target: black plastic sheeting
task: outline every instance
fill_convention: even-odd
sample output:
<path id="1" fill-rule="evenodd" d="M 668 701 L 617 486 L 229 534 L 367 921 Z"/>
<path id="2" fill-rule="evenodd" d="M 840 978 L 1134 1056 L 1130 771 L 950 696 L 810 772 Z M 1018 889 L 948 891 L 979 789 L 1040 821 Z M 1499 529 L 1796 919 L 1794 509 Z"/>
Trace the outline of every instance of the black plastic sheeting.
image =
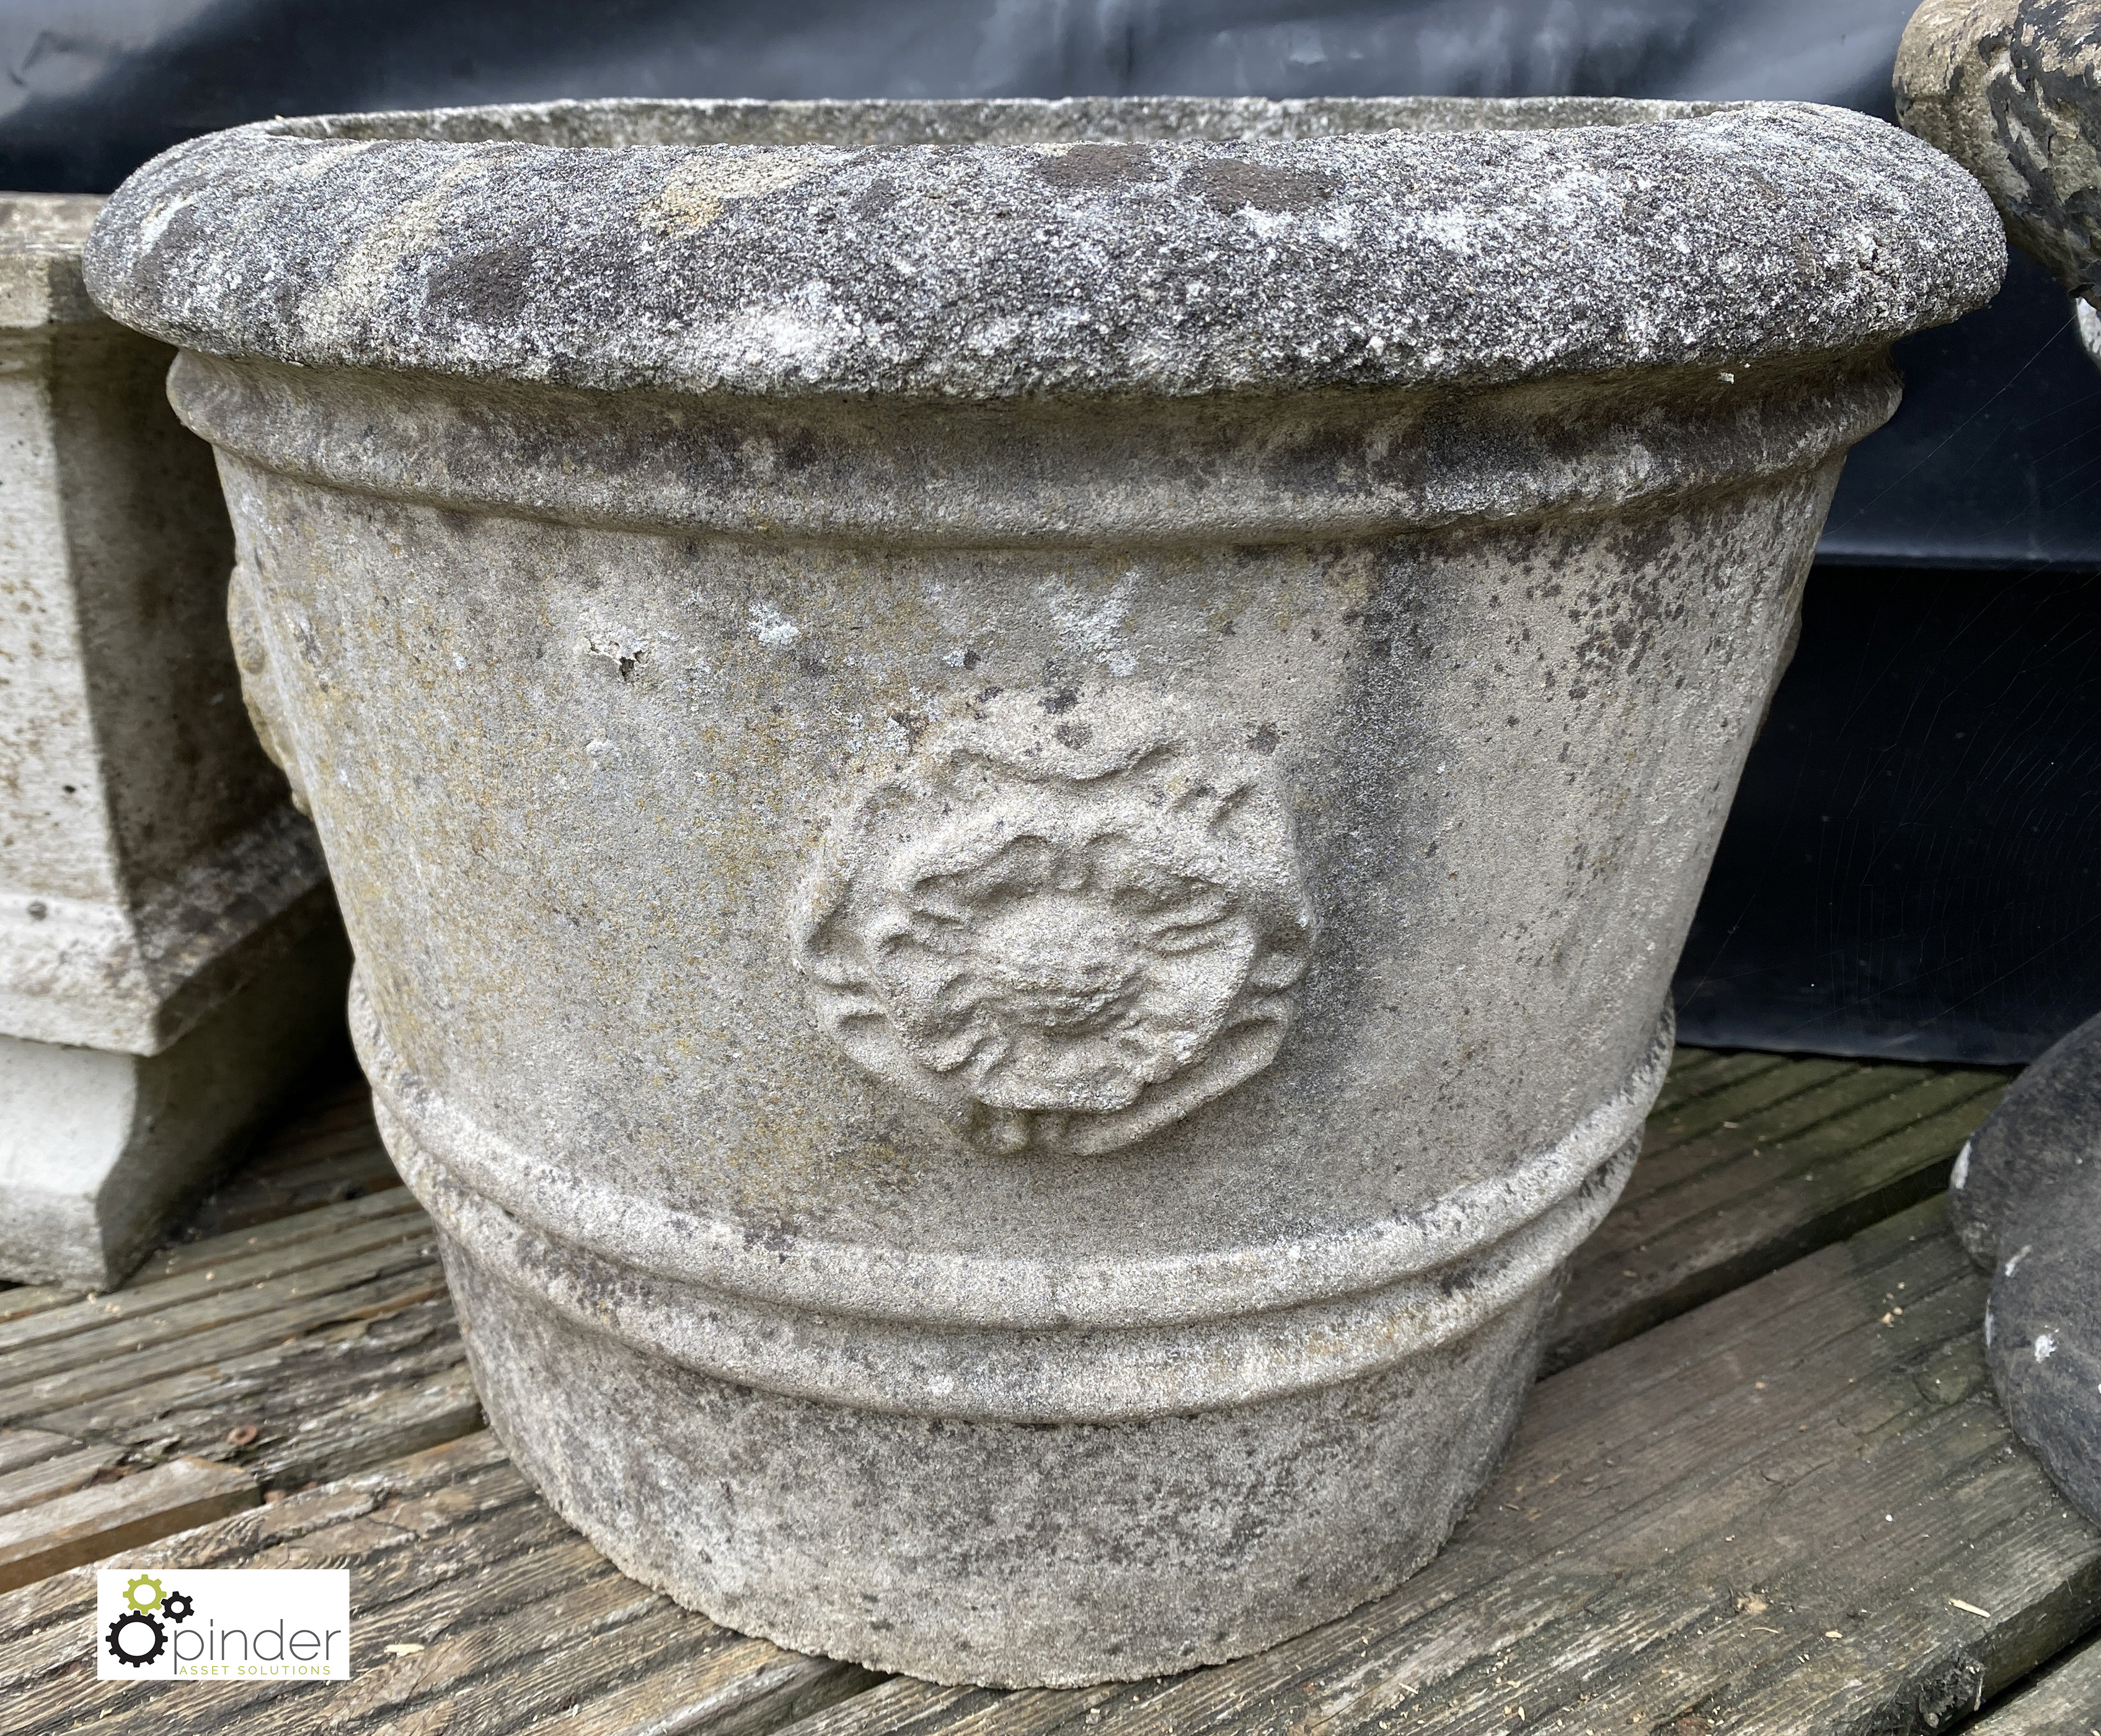
<path id="1" fill-rule="evenodd" d="M 1825 562 L 2003 568 L 2044 566 L 2087 572 L 2101 568 L 2101 372 L 2079 343 L 2070 299 L 2040 265 L 2014 251 L 2006 285 L 1993 303 L 1953 325 L 1919 334 L 1896 346 L 1894 357 L 1905 379 L 1905 395 L 1894 419 L 1851 454 L 1826 526 L 1820 552 Z"/>
<path id="2" fill-rule="evenodd" d="M 2101 376 L 2077 346 L 2067 298 L 2037 268 L 2019 259 L 1993 307 L 1899 347 L 1908 395 L 1895 422 L 1856 451 L 1829 519 L 1798 652 L 1749 769 L 1679 980 L 1683 1031 L 1699 1040 L 1925 1058 L 2024 1060 L 2101 1005 L 2101 927 L 2093 894 L 2100 724 Z M 1818 99 L 1889 115 L 1889 68 L 1913 0 L 371 0 L 356 5 L 312 0 L 0 0 L 0 183 L 21 190 L 107 191 L 145 157 L 186 136 L 272 114 L 609 95 L 798 97 L 1223 94 L 1605 95 Z"/>
<path id="3" fill-rule="evenodd" d="M 1676 983 L 1683 1036 L 1690 1040 L 1841 1054 L 2006 1062 L 2030 1060 L 2101 1002 L 2101 578 L 2047 572 L 1992 572 L 1830 568 L 1812 577 L 1800 646 L 1745 772 Z"/>
<path id="4" fill-rule="evenodd" d="M 1601 94 L 1813 99 L 1888 112 L 1888 73 L 1909 0 L 1387 0 L 1387 4 L 1311 3 L 1311 0 L 50 0 L 0 5 L 0 159 L 19 188 L 106 191 L 140 161 L 180 138 L 272 114 L 608 95 L 815 97 L 1115 95 Z"/>
<path id="5" fill-rule="evenodd" d="M 1850 457 L 1806 598 L 1802 641 L 1747 767 L 1675 983 L 1682 1036 L 1687 1041 L 1896 1058 L 2023 1063 L 2101 1008 L 2101 579 L 2094 576 L 2093 523 L 2101 508 L 2101 373 L 2079 345 L 2068 299 L 2041 268 L 2015 253 L 2006 287 L 1990 308 L 1897 347 L 1907 393 L 1895 418 Z"/>

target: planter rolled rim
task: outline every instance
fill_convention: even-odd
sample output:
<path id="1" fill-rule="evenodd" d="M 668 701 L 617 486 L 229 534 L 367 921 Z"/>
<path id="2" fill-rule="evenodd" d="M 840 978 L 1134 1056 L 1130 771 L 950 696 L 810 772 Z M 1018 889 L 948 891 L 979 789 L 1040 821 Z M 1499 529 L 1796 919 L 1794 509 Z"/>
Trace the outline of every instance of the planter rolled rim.
<path id="1" fill-rule="evenodd" d="M 90 290 L 115 317 L 188 350 L 317 367 L 389 369 L 606 390 L 972 401 L 1037 396 L 1126 398 L 1499 382 L 1631 369 L 1717 366 L 1879 347 L 1988 299 L 2004 271 L 2000 223 L 1981 188 L 1942 153 L 1867 116 L 1800 103 L 1696 105 L 1400 99 L 1283 104 L 1195 99 L 935 104 L 583 103 L 263 122 L 182 144 L 139 170 L 108 202 L 86 251 Z M 940 144 L 838 144 L 880 110 L 892 137 L 935 135 Z"/>

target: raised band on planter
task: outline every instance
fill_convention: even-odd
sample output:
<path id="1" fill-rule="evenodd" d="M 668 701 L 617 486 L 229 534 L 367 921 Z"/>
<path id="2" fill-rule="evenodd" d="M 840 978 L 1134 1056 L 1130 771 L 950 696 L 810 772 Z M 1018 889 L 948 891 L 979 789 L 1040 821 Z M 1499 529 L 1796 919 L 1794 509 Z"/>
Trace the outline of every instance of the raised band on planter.
<path id="1" fill-rule="evenodd" d="M 254 705 L 316 818 L 360 959 L 356 1020 L 391 1151 L 438 1220 L 490 1420 L 551 1501 L 626 1570 L 730 1624 L 797 1646 L 950 1681 L 1068 1684 L 1173 1670 L 1266 1646 L 1386 1590 L 1434 1553 L 1506 1441 L 1562 1264 L 1622 1184 L 1668 1053 L 1667 983 L 1743 759 L 1790 643 L 1800 589 L 1843 453 L 1895 404 L 1887 344 L 1988 297 L 2004 248 L 1984 196 L 1941 155 L 1869 118 L 1808 106 L 1159 100 L 965 104 L 607 104 L 272 122 L 182 145 L 127 183 L 96 230 L 91 281 L 115 316 L 181 347 L 175 401 L 219 451 L 241 549 L 233 611 Z"/>

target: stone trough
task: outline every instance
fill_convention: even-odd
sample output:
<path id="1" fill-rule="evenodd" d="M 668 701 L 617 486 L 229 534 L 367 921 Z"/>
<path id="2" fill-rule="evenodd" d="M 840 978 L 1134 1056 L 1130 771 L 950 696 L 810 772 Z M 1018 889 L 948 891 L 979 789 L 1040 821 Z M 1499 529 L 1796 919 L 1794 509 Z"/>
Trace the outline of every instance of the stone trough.
<path id="1" fill-rule="evenodd" d="M 1791 644 L 1800 590 L 1844 452 L 1895 406 L 1888 344 L 1988 298 L 2004 263 L 1989 202 L 1947 158 L 1873 120 L 1806 106 L 1152 100 L 960 104 L 599 104 L 270 122 L 179 146 L 126 183 L 95 231 L 90 281 L 113 316 L 184 350 L 170 389 L 182 417 L 217 447 L 240 545 L 233 613 L 252 705 L 318 824 L 359 959 L 353 1017 L 392 1155 L 440 1224 L 480 1394 L 519 1465 L 619 1565 L 729 1624 L 807 1650 L 948 1681 L 1064 1685 L 1178 1670 L 1267 1646 L 1387 1590 L 1434 1553 L 1507 1441 L 1564 1261 L 1617 1195 L 1669 1051 L 1668 982 L 1744 758 Z"/>

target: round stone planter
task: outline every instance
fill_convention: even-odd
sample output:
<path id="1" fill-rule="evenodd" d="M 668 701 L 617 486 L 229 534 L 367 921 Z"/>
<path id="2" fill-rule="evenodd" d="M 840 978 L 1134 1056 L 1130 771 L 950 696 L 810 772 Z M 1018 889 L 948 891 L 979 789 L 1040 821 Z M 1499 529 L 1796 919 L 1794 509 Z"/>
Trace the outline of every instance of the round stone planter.
<path id="1" fill-rule="evenodd" d="M 1945 157 L 1870 119 L 1807 107 L 1167 100 L 1038 104 L 604 104 L 272 122 L 179 147 L 119 192 L 90 249 L 94 292 L 115 316 L 184 348 L 170 388 L 183 417 L 217 446 L 241 545 L 232 614 L 254 711 L 318 822 L 360 963 L 354 1013 L 391 1151 L 437 1220 L 488 1414 L 529 1476 L 623 1568 L 732 1625 L 804 1648 L 946 1680 L 1064 1685 L 1174 1670 L 1266 1646 L 1387 1589 L 1434 1553 L 1506 1442 L 1564 1261 L 1615 1198 L 1668 1054 L 1667 983 L 1745 754 L 1788 651 L 1802 581 L 1844 449 L 1891 412 L 1888 342 L 1988 297 L 2004 259 L 1989 203 Z"/>

